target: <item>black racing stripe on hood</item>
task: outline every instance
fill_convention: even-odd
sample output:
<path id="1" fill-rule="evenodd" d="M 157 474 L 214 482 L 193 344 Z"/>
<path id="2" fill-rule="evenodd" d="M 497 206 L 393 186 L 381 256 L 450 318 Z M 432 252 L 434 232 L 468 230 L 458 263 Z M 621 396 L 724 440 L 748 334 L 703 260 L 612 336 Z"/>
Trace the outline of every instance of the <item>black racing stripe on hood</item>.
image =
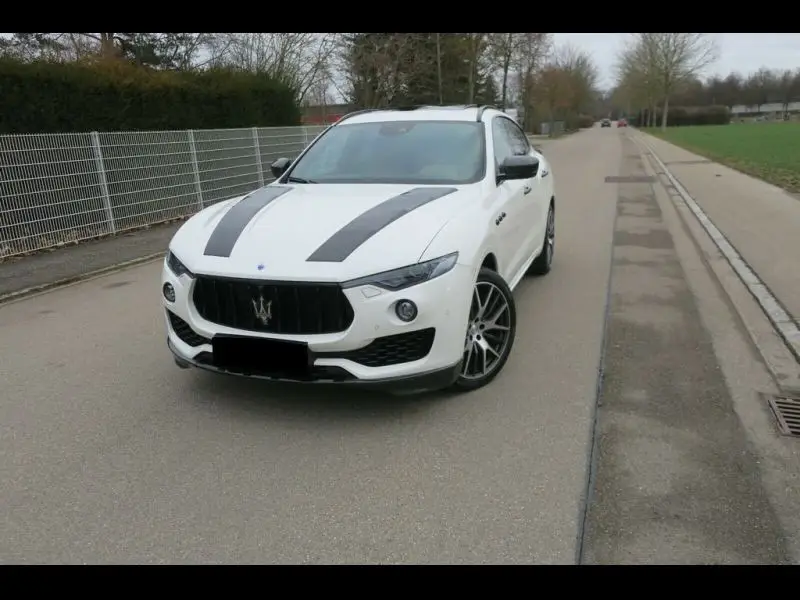
<path id="1" fill-rule="evenodd" d="M 333 235 L 308 257 L 307 262 L 342 262 L 353 252 L 370 238 L 401 217 L 433 201 L 457 191 L 457 188 L 427 187 L 413 189 L 391 198 L 374 207 L 357 217 Z"/>
<path id="2" fill-rule="evenodd" d="M 242 199 L 229 209 L 219 222 L 209 238 L 204 252 L 205 256 L 229 257 L 235 244 L 246 226 L 260 211 L 276 199 L 294 188 L 288 187 L 269 186 L 258 190 Z"/>

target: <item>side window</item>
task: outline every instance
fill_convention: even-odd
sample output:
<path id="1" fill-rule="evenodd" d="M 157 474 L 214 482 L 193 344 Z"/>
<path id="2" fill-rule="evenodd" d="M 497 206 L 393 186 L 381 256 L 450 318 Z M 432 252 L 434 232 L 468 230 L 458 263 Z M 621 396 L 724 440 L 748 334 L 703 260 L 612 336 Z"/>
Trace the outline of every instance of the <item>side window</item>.
<path id="1" fill-rule="evenodd" d="M 512 150 L 514 155 L 527 155 L 530 151 L 530 146 L 527 138 L 521 128 L 509 119 L 503 119 L 503 124 L 507 130 Z"/>
<path id="2" fill-rule="evenodd" d="M 493 142 L 496 165 L 498 166 L 507 158 L 514 154 L 513 150 L 512 141 L 504 124 L 505 119 L 496 117 L 492 123 Z"/>

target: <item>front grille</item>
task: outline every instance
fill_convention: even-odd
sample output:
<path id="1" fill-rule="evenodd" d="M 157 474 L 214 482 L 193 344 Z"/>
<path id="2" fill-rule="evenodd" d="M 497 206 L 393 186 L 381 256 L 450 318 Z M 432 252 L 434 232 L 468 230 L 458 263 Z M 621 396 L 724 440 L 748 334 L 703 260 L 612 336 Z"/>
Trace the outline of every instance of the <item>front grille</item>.
<path id="1" fill-rule="evenodd" d="M 217 324 L 237 329 L 269 333 L 303 335 L 344 332 L 352 323 L 354 316 L 352 307 L 338 284 L 238 280 L 198 276 L 194 285 L 193 300 L 198 313 L 205 319 Z M 263 309 L 270 315 L 265 324 L 257 318 L 263 297 Z"/>
<path id="2" fill-rule="evenodd" d="M 368 345 L 357 350 L 339 353 L 318 353 L 317 358 L 343 358 L 370 367 L 382 367 L 400 364 L 419 360 L 427 356 L 431 349 L 435 335 L 435 328 L 428 328 L 407 333 L 393 335 L 377 338 Z"/>
<path id="3" fill-rule="evenodd" d="M 196 347 L 205 344 L 211 344 L 210 340 L 206 339 L 193 331 L 189 324 L 167 309 L 167 314 L 172 328 L 178 338 L 191 347 Z"/>

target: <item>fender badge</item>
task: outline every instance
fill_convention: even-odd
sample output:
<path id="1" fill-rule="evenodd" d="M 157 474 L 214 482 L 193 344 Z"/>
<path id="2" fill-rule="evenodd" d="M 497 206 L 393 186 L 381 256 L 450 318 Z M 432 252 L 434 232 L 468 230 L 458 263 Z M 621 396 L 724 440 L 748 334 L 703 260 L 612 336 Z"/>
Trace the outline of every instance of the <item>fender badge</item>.
<path id="1" fill-rule="evenodd" d="M 258 264 L 257 267 L 258 270 L 261 271 L 265 268 L 265 266 L 262 262 L 261 264 Z"/>

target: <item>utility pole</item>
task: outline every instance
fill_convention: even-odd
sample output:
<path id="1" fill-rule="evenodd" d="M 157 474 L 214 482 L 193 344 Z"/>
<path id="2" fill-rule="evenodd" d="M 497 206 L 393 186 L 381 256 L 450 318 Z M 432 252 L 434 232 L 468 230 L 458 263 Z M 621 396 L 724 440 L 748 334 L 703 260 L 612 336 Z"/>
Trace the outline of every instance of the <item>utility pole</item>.
<path id="1" fill-rule="evenodd" d="M 439 106 L 443 105 L 442 78 L 441 54 L 440 33 L 436 33 L 436 40 L 437 62 L 438 93 L 439 99 Z"/>

